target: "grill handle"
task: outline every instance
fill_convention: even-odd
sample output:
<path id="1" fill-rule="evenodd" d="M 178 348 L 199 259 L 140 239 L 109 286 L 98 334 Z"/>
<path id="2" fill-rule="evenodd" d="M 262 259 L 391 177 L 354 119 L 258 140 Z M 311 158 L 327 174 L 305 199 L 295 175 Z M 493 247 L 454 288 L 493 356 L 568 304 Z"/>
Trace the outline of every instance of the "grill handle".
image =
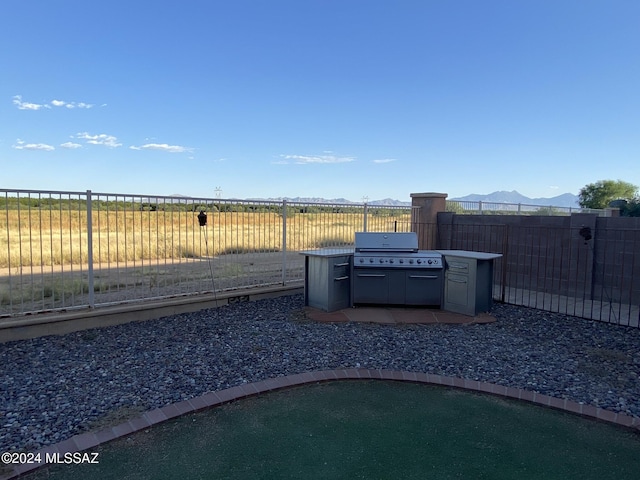
<path id="1" fill-rule="evenodd" d="M 349 276 L 341 276 L 343 277 L 338 277 L 334 278 L 334 281 L 341 281 L 349 279 Z"/>
<path id="2" fill-rule="evenodd" d="M 410 275 L 409 278 L 428 279 L 437 279 L 440 278 L 436 275 Z"/>
<path id="3" fill-rule="evenodd" d="M 357 274 L 358 277 L 371 277 L 382 278 L 386 277 L 386 275 L 382 274 Z"/>
<path id="4" fill-rule="evenodd" d="M 449 277 L 448 282 L 457 283 L 467 283 L 467 281 L 462 279 L 458 279 L 450 278 Z"/>
<path id="5" fill-rule="evenodd" d="M 336 264 L 335 263 L 334 268 L 339 267 L 343 267 L 351 265 L 347 262 L 348 263 L 344 263 Z"/>
<path id="6" fill-rule="evenodd" d="M 466 264 L 456 263 L 450 262 L 449 265 L 449 269 L 456 270 L 468 270 L 468 265 Z"/>

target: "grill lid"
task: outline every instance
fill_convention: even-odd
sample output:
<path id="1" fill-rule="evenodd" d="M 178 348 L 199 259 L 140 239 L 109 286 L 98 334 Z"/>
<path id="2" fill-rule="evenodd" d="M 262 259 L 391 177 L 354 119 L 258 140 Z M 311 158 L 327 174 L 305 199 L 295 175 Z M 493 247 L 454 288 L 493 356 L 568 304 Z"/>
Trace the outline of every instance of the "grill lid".
<path id="1" fill-rule="evenodd" d="M 355 232 L 355 251 L 358 252 L 418 252 L 418 241 L 417 234 L 413 232 Z"/>

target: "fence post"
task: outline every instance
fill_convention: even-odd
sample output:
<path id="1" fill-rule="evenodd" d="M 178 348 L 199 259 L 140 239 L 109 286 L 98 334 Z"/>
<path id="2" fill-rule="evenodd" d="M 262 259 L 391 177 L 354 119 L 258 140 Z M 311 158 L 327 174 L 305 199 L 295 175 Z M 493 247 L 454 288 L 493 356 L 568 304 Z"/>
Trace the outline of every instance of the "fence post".
<path id="1" fill-rule="evenodd" d="M 426 192 L 424 193 L 411 193 L 412 207 L 417 209 L 418 215 L 415 231 L 418 233 L 418 244 L 420 249 L 425 250 L 430 250 L 436 248 L 437 230 L 437 219 L 439 212 L 446 212 L 446 200 L 447 194 L 432 192 Z"/>
<path id="2" fill-rule="evenodd" d="M 364 204 L 364 208 L 363 227 L 363 231 L 366 232 L 367 232 L 367 222 L 368 210 L 368 206 L 366 202 Z"/>
<path id="3" fill-rule="evenodd" d="M 95 308 L 94 278 L 93 259 L 92 212 L 92 194 L 91 190 L 86 190 L 86 197 L 87 221 L 87 235 L 88 275 L 88 298 L 89 308 Z"/>
<path id="4" fill-rule="evenodd" d="M 287 237 L 287 201 L 283 199 L 282 208 L 283 229 L 282 232 L 282 285 L 285 286 L 286 284 L 286 269 Z"/>
<path id="5" fill-rule="evenodd" d="M 482 201 L 477 202 L 479 203 L 479 213 L 482 215 L 483 214 Z"/>

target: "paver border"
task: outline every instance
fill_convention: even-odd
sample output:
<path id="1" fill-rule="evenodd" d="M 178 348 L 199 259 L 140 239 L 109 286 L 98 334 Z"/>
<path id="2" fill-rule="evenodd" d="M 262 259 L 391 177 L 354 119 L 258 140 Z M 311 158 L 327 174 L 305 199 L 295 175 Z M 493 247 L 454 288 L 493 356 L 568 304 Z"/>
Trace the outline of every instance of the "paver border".
<path id="1" fill-rule="evenodd" d="M 478 392 L 519 400 L 640 431 L 640 418 L 565 399 L 553 397 L 528 390 L 467 379 L 417 372 L 377 369 L 347 368 L 341 369 L 313 371 L 272 378 L 256 382 L 244 384 L 215 392 L 210 392 L 197 397 L 145 412 L 141 416 L 95 432 L 87 432 L 75 435 L 59 443 L 47 446 L 33 453 L 40 453 L 43 459 L 48 452 L 60 454 L 81 452 L 118 438 L 132 434 L 177 417 L 211 408 L 264 393 L 309 384 L 345 380 L 380 380 L 427 384 Z M 15 465 L 10 473 L 0 476 L 0 480 L 9 480 L 46 466 L 45 463 Z"/>

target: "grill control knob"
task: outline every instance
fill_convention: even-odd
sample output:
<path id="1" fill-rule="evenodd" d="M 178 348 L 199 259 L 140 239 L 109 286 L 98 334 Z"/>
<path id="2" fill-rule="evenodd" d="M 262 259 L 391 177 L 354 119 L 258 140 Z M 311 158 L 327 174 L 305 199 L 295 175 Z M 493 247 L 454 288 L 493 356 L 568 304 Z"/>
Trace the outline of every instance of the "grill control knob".
<path id="1" fill-rule="evenodd" d="M 417 263 L 420 264 L 422 263 L 422 260 L 421 259 L 417 259 Z"/>
<path id="2" fill-rule="evenodd" d="M 362 258 L 360 258 L 359 261 L 360 263 L 364 263 L 364 259 Z"/>
<path id="3" fill-rule="evenodd" d="M 404 263 L 404 260 L 403 259 L 399 259 L 399 263 L 402 264 Z"/>
<path id="4" fill-rule="evenodd" d="M 371 257 L 369 260 L 370 263 L 373 263 L 374 261 L 373 257 L 372 259 Z"/>
<path id="5" fill-rule="evenodd" d="M 413 259 L 410 259 L 409 262 L 411 264 L 415 263 L 414 262 Z"/>
<path id="6" fill-rule="evenodd" d="M 428 264 L 432 264 L 433 262 L 430 258 L 427 262 Z"/>
<path id="7" fill-rule="evenodd" d="M 380 258 L 379 261 L 380 263 L 384 263 L 384 259 Z"/>

